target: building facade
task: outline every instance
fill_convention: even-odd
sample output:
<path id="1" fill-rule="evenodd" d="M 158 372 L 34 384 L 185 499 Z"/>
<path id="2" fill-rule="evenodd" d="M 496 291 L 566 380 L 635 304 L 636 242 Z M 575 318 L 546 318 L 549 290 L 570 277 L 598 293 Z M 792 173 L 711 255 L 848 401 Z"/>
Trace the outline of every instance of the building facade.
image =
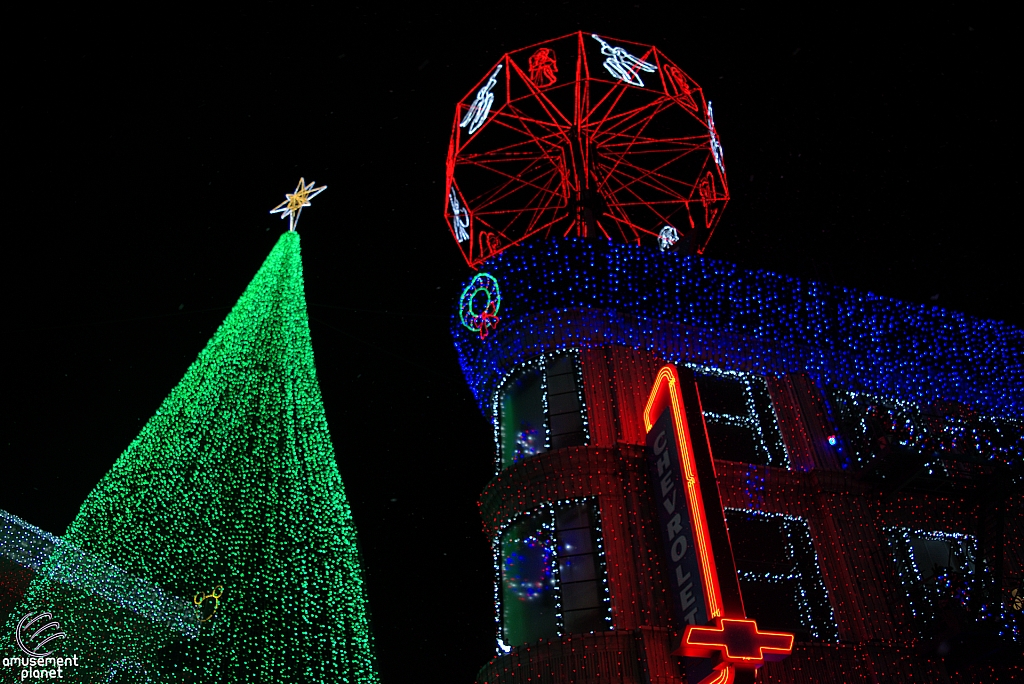
<path id="1" fill-rule="evenodd" d="M 659 534 L 655 486 L 646 466 L 643 410 L 658 368 L 669 362 L 690 370 L 696 386 L 719 491 L 746 613 L 762 627 L 796 634 L 792 656 L 759 669 L 759 680 L 771 682 L 1004 682 L 1021 675 L 1022 473 L 1024 394 L 1024 333 L 1013 326 L 859 292 L 634 244 L 575 238 L 527 241 L 486 261 L 468 284 L 451 328 L 463 371 L 484 416 L 493 422 L 495 475 L 480 495 L 480 513 L 494 553 L 496 656 L 479 671 L 478 684 L 541 682 L 686 682 L 685 665 L 671 653 L 682 629 L 670 606 L 671 583 Z"/>

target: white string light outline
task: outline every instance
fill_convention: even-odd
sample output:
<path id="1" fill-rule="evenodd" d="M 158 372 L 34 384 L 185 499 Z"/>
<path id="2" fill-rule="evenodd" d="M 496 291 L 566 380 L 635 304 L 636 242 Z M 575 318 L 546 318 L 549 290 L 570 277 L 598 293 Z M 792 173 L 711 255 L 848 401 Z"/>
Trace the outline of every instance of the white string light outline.
<path id="1" fill-rule="evenodd" d="M 638 72 L 642 71 L 652 73 L 657 70 L 657 66 L 636 57 L 621 47 L 613 47 L 596 34 L 590 35 L 602 45 L 601 53 L 607 57 L 602 64 L 611 75 L 628 84 L 644 88 L 644 84 Z"/>
<path id="2" fill-rule="evenodd" d="M 492 89 L 497 83 L 497 77 L 503 66 L 500 62 L 488 80 L 478 91 L 474 101 L 459 125 L 463 128 L 468 127 L 468 132 L 471 136 L 484 124 L 493 104 L 494 96 Z"/>
<path id="3" fill-rule="evenodd" d="M 724 173 L 723 149 L 718 136 L 713 116 L 712 104 L 709 100 L 707 108 L 708 116 L 708 126 L 710 134 L 710 142 L 711 150 L 717 166 Z"/>
<path id="4" fill-rule="evenodd" d="M 660 249 L 663 253 L 679 241 L 679 234 L 676 228 L 670 225 L 665 225 L 659 233 L 658 242 Z"/>
<path id="5" fill-rule="evenodd" d="M 328 186 L 314 187 L 315 183 L 306 184 L 301 176 L 294 192 L 285 194 L 286 200 L 270 211 L 271 214 L 281 214 L 282 219 L 289 217 L 289 231 L 296 232 L 302 209 L 311 205 L 310 200 L 325 190 Z"/>
<path id="6" fill-rule="evenodd" d="M 455 229 L 456 237 L 457 241 L 461 243 L 470 238 L 465 228 L 468 228 L 470 221 L 467 208 L 461 206 L 454 187 L 450 188 L 450 204 L 453 216 L 453 225 Z"/>

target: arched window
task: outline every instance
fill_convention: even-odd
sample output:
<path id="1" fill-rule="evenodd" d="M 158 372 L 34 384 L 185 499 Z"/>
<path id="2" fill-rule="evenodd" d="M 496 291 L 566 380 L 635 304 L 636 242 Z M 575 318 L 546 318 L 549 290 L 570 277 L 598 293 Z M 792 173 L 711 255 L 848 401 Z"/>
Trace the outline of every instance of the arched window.
<path id="1" fill-rule="evenodd" d="M 500 640 L 508 646 L 516 646 L 544 639 L 553 639 L 569 633 L 585 633 L 609 629 L 611 624 L 610 607 L 597 507 L 592 500 L 579 500 L 542 508 L 523 515 L 505 529 L 498 541 L 500 552 L 499 590 Z"/>
<path id="2" fill-rule="evenodd" d="M 696 367 L 695 373 L 704 417 L 713 457 L 717 459 L 788 468 L 789 463 L 765 382 L 760 376 L 748 373 L 726 372 Z"/>
<path id="3" fill-rule="evenodd" d="M 796 633 L 798 641 L 821 640 L 834 641 L 838 639 L 838 632 L 806 521 L 800 517 L 760 511 L 728 508 L 726 514 L 728 529 L 747 616 L 755 619 L 762 628 Z"/>
<path id="4" fill-rule="evenodd" d="M 496 426 L 500 469 L 522 460 L 551 449 L 587 444 L 588 440 L 586 418 L 578 374 L 578 361 L 575 354 L 570 352 L 543 356 L 518 368 L 501 387 L 496 404 Z"/>
<path id="5" fill-rule="evenodd" d="M 969 612 L 969 603 L 972 593 L 983 589 L 975 572 L 976 567 L 977 541 L 973 536 L 954 532 L 916 530 L 903 527 L 888 527 L 884 530 L 898 575 L 910 605 L 914 626 L 921 636 L 932 636 L 950 622 L 965 618 Z"/>

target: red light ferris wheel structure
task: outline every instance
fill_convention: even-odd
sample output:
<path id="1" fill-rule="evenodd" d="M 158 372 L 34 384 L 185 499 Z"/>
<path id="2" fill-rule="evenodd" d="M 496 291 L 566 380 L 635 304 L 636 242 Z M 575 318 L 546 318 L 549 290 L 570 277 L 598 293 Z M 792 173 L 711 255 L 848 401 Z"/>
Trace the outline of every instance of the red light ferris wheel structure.
<path id="1" fill-rule="evenodd" d="M 655 47 L 579 32 L 505 54 L 456 108 L 447 160 L 445 214 L 448 226 L 471 268 L 532 236 L 583 236 L 626 242 L 655 242 L 662 248 L 702 252 L 729 198 L 722 148 L 714 123 L 712 107 L 698 84 Z"/>

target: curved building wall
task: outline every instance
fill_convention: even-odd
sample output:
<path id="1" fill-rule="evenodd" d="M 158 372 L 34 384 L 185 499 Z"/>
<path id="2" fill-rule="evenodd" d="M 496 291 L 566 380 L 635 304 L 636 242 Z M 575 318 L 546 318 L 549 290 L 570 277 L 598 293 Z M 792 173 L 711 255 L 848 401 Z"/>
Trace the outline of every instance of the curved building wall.
<path id="1" fill-rule="evenodd" d="M 514 366 L 553 350 L 618 345 L 646 350 L 667 361 L 697 363 L 723 370 L 746 370 L 768 375 L 806 372 L 835 387 L 923 404 L 939 401 L 957 401 L 983 414 L 1011 418 L 1024 416 L 1024 331 L 1001 322 L 975 318 L 936 307 L 911 304 L 855 290 L 802 280 L 765 271 L 748 271 L 718 260 L 660 252 L 649 248 L 577 239 L 563 239 L 524 244 L 487 262 L 486 271 L 497 278 L 502 295 L 498 327 L 484 340 L 454 319 L 452 329 L 462 368 L 482 410 L 489 414 L 496 386 Z"/>
<path id="2" fill-rule="evenodd" d="M 494 554 L 497 655 L 479 671 L 478 684 L 610 681 L 679 684 L 690 681 L 680 660 L 669 654 L 680 629 L 664 600 L 674 583 L 664 567 L 651 477 L 644 464 L 644 405 L 660 365 L 674 361 L 696 386 L 747 616 L 766 628 L 794 632 L 798 645 L 786 661 L 766 664 L 758 677 L 769 682 L 1000 681 L 1007 654 L 1019 649 L 1020 615 L 994 599 L 1012 590 L 1024 567 L 1020 535 L 1020 455 L 1023 451 L 1024 333 L 1008 325 L 765 272 L 749 272 L 719 261 L 578 239 L 525 244 L 488 262 L 503 297 L 484 338 L 454 320 L 453 336 L 468 383 L 495 431 L 494 475 L 480 495 L 480 513 Z M 943 661 L 943 641 L 932 632 L 954 608 L 973 617 L 953 646 L 958 661 Z M 982 639 L 999 645 L 982 658 L 969 645 Z"/>

